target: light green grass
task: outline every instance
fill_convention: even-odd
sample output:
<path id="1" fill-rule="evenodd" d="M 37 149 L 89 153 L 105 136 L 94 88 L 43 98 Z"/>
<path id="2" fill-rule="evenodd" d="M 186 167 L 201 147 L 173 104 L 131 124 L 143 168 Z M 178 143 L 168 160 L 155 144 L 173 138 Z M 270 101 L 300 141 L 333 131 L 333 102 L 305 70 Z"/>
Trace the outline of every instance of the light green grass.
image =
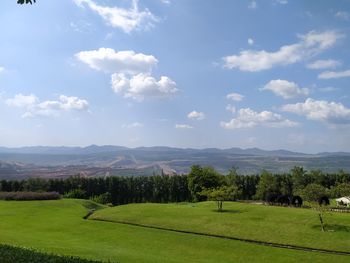
<path id="1" fill-rule="evenodd" d="M 238 241 L 192 235 L 125 225 L 113 223 L 81 219 L 88 211 L 81 200 L 58 200 L 56 201 L 30 201 L 26 202 L 6 201 L 0 201 L 0 243 L 34 248 L 43 251 L 59 254 L 81 256 L 79 257 L 101 260 L 111 260 L 123 263 L 135 262 L 142 263 L 205 262 L 225 263 L 234 262 L 333 262 L 342 263 L 349 262 L 349 257 L 310 252 L 296 251 L 251 244 Z M 133 210 L 141 207 L 131 205 L 119 208 Z M 209 215 L 211 212 L 211 207 L 209 203 L 203 210 L 209 209 Z M 180 208 L 177 217 L 183 216 Z M 157 215 L 162 214 L 158 207 Z M 166 210 L 166 206 L 159 207 Z M 97 213 L 104 211 L 100 209 Z M 152 209 L 157 209 L 155 205 Z M 151 217 L 148 213 L 147 218 Z"/>
<path id="2" fill-rule="evenodd" d="M 316 248 L 350 252 L 350 214 L 340 213 L 330 213 L 325 215 L 326 229 L 331 231 L 321 232 L 318 216 L 314 210 L 270 206 L 232 202 L 225 202 L 224 205 L 225 212 L 220 213 L 215 211 L 216 206 L 212 201 L 192 204 L 132 204 L 109 208 L 99 211 L 90 217 L 92 219 L 98 219 L 112 221 L 126 222 L 159 227 L 203 233 L 213 234 L 270 242 Z"/>

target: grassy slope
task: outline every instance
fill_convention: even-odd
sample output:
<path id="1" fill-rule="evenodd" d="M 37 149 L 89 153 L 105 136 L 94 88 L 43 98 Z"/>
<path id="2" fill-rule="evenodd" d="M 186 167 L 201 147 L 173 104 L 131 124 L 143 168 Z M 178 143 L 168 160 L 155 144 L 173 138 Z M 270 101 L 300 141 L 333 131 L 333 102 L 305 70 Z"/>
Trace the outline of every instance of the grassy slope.
<path id="1" fill-rule="evenodd" d="M 191 235 L 104 222 L 81 219 L 89 211 L 82 205 L 83 201 L 79 200 L 60 200 L 58 201 L 31 201 L 25 202 L 7 201 L 0 201 L 0 243 L 29 247 L 53 253 L 79 256 L 93 259 L 117 261 L 121 263 L 136 262 L 148 262 L 153 263 L 162 262 L 213 262 L 217 263 L 240 262 L 331 262 L 338 261 L 336 263 L 349 262 L 349 257 L 309 252 L 295 251 L 249 244 L 243 242 Z"/>
<path id="2" fill-rule="evenodd" d="M 329 225 L 328 229 L 334 231 L 321 232 L 317 215 L 315 211 L 307 209 L 298 209 L 231 202 L 224 202 L 224 209 L 228 210 L 223 213 L 219 213 L 213 210 L 215 208 L 215 204 L 211 202 L 204 202 L 195 204 L 136 204 L 120 206 L 106 209 L 99 211 L 89 218 L 100 219 L 111 221 L 128 222 L 152 226 L 214 234 L 271 242 L 342 251 L 350 251 L 350 214 L 341 214 L 337 213 L 327 214 L 325 222 Z"/>

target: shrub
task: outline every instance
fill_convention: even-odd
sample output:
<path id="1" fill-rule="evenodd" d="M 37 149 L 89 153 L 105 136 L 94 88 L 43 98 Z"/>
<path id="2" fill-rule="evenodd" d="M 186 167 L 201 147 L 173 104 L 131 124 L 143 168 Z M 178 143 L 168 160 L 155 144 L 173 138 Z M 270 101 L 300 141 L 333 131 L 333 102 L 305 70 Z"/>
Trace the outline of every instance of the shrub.
<path id="1" fill-rule="evenodd" d="M 94 261 L 90 260 L 82 259 L 78 257 L 66 256 L 60 256 L 49 254 L 43 253 L 36 251 L 24 248 L 15 247 L 7 245 L 0 245 L 0 259 L 1 263 L 28 263 L 26 262 L 35 263 L 51 262 L 54 263 L 99 263 L 101 261 Z"/>
<path id="2" fill-rule="evenodd" d="M 104 204 L 112 203 L 111 202 L 111 194 L 108 192 L 102 194 L 100 195 L 94 196 L 90 199 L 93 201 L 97 203 Z"/>
<path id="3" fill-rule="evenodd" d="M 0 192 L 0 200 L 12 200 L 21 201 L 40 200 L 56 200 L 61 198 L 61 196 L 56 192 Z"/>
<path id="4" fill-rule="evenodd" d="M 87 194 L 86 191 L 85 191 L 81 189 L 74 189 L 72 190 L 67 193 L 65 193 L 64 197 L 67 198 L 81 199 L 85 199 L 87 198 Z"/>

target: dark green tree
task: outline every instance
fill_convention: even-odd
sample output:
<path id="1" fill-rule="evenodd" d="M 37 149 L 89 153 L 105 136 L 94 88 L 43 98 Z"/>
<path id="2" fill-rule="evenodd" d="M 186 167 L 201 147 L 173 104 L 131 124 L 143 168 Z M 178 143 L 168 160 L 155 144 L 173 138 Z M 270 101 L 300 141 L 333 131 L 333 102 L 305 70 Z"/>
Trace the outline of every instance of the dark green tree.
<path id="1" fill-rule="evenodd" d="M 17 4 L 31 4 L 36 3 L 36 0 L 17 0 Z"/>
<path id="2" fill-rule="evenodd" d="M 222 186 L 220 187 L 208 189 L 204 189 L 200 194 L 200 195 L 204 196 L 210 201 L 215 201 L 217 205 L 217 208 L 218 212 L 222 212 L 223 202 L 226 201 L 233 201 L 238 195 L 238 188 L 235 186 Z"/>

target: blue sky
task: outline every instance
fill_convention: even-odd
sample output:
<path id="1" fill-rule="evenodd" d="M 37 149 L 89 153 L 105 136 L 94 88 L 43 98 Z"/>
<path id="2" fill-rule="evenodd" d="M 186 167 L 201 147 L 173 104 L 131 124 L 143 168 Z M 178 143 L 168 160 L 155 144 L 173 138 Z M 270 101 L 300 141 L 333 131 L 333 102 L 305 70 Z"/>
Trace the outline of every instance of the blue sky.
<path id="1" fill-rule="evenodd" d="M 274 149 L 286 149 L 311 153 L 323 151 L 350 151 L 350 62 L 350 0 L 316 1 L 266 0 L 262 1 L 166 0 L 38 0 L 35 5 L 19 6 L 15 0 L 0 3 L 0 145 L 12 147 L 28 145 L 58 145 L 77 146 L 112 144 L 132 147 L 159 145 L 202 148 L 210 147 L 227 148 L 232 147 Z"/>

